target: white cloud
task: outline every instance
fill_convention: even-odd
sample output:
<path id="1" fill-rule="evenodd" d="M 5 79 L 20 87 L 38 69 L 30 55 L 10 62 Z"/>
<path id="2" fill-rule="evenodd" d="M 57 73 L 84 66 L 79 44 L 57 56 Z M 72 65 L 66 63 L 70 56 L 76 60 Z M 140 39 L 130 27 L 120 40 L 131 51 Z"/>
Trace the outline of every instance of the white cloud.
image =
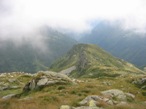
<path id="1" fill-rule="evenodd" d="M 1 4 L 6 8 L 7 6 L 7 8 L 6 12 L 1 11 L 0 18 L 0 28 L 1 28 L 0 32 L 1 36 L 0 37 L 3 36 L 11 37 L 9 34 L 16 32 L 21 33 L 30 32 L 42 25 L 48 25 L 55 28 L 61 28 L 70 30 L 76 32 L 80 33 L 91 29 L 90 21 L 95 20 L 105 20 L 112 21 L 112 22 L 116 20 L 123 21 L 126 28 L 134 28 L 142 30 L 145 28 L 146 24 L 146 4 L 145 0 L 2 0 Z M 4 13 L 8 13 L 7 12 L 10 13 L 5 15 Z"/>

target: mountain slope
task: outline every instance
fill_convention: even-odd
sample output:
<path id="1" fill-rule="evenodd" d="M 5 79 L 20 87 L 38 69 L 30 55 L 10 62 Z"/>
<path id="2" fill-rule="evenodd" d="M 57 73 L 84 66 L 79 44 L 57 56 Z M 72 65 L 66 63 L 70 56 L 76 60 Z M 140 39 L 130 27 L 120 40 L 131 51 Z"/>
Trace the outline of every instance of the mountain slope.
<path id="1" fill-rule="evenodd" d="M 123 60 L 119 59 L 115 57 L 114 57 L 103 50 L 95 45 L 83 44 L 77 44 L 79 45 L 75 45 L 64 57 L 60 58 L 60 60 L 56 61 L 51 67 L 51 69 L 58 72 L 64 70 L 73 66 L 77 67 L 76 68 L 76 70 L 71 73 L 71 76 L 76 76 L 89 77 L 106 76 L 117 76 L 123 74 L 143 74 L 143 72 L 131 64 Z"/>
<path id="2" fill-rule="evenodd" d="M 42 28 L 39 33 L 35 33 L 33 39 L 29 39 L 25 38 L 21 41 L 23 42 L 17 43 L 20 41 L 15 41 L 10 39 L 8 40 L 0 40 L 0 72 L 18 72 L 16 71 L 24 72 L 28 72 L 33 73 L 42 70 L 47 70 L 49 65 L 57 58 L 65 54 L 73 45 L 77 43 L 75 40 L 69 37 L 64 34 L 49 28 L 45 28 L 47 27 L 43 28 Z M 40 35 L 40 37 L 36 37 L 39 35 Z"/>
<path id="3" fill-rule="evenodd" d="M 102 22 L 102 23 L 97 24 L 89 34 L 85 34 L 83 38 L 80 41 L 83 43 L 90 43 L 98 45 L 109 52 L 113 55 L 115 56 L 123 59 L 134 64 L 139 67 L 143 67 L 146 63 L 146 39 L 145 34 L 137 33 L 136 34 L 135 30 L 126 30 L 122 29 L 120 25 L 113 24 L 113 25 L 106 23 Z"/>

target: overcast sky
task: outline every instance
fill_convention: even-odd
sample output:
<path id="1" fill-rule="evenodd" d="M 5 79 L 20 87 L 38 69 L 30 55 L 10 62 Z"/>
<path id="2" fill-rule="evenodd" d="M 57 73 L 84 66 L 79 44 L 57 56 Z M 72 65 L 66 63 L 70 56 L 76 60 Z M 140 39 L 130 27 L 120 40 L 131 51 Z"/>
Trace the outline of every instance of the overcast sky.
<path id="1" fill-rule="evenodd" d="M 106 20 L 111 22 L 120 21 L 121 21 L 124 26 L 124 28 L 135 28 L 140 31 L 145 31 L 146 23 L 146 0 L 0 0 L 0 37 L 14 37 L 14 35 L 11 36 L 12 33 L 20 34 L 34 31 L 37 28 L 43 25 L 47 25 L 51 27 L 56 28 L 67 29 L 67 30 L 75 32 L 80 33 L 90 30 L 92 27 L 91 22 L 99 20 Z"/>

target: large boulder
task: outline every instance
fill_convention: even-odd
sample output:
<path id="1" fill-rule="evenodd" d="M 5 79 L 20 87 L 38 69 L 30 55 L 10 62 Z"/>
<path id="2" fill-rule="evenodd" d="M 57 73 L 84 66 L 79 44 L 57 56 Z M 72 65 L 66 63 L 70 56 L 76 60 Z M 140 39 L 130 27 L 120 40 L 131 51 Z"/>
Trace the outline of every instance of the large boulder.
<path id="1" fill-rule="evenodd" d="M 102 91 L 101 93 L 105 96 L 107 96 L 111 98 L 112 100 L 119 101 L 125 101 L 125 102 L 129 100 L 134 100 L 135 97 L 136 96 L 130 93 L 124 93 L 123 91 L 116 89 L 112 89 L 110 90 Z"/>
<path id="2" fill-rule="evenodd" d="M 129 93 L 124 93 L 123 91 L 117 89 L 113 89 L 104 91 L 100 92 L 103 94 L 101 96 L 95 95 L 91 95 L 86 97 L 86 98 L 79 102 L 79 105 L 81 106 L 77 107 L 66 106 L 66 108 L 65 107 L 63 108 L 59 108 L 61 109 L 105 109 L 101 106 L 104 104 L 105 106 L 108 105 L 117 105 L 117 106 L 128 104 L 126 103 L 130 100 L 134 100 L 135 96 L 133 94 Z"/>
<path id="3" fill-rule="evenodd" d="M 73 83 L 73 82 L 67 75 L 61 74 L 55 72 L 47 71 L 40 71 L 42 72 L 38 72 L 34 78 L 29 82 L 27 83 L 23 89 L 23 91 L 28 91 L 33 90 L 46 86 L 57 84 L 66 84 Z"/>
<path id="4" fill-rule="evenodd" d="M 127 99 L 125 93 L 123 91 L 116 89 L 113 89 L 109 90 L 100 92 L 105 96 L 109 96 L 114 99 L 120 101 L 126 101 Z"/>
<path id="5" fill-rule="evenodd" d="M 130 93 L 124 93 L 123 91 L 116 89 L 113 89 L 104 91 L 101 92 L 102 96 L 94 95 L 87 96 L 87 97 L 80 102 L 78 103 L 83 106 L 87 106 L 87 105 L 95 107 L 96 106 L 100 106 L 100 103 L 103 103 L 107 105 L 114 105 L 123 104 L 121 103 L 126 102 L 133 101 L 135 97 L 136 96 Z"/>

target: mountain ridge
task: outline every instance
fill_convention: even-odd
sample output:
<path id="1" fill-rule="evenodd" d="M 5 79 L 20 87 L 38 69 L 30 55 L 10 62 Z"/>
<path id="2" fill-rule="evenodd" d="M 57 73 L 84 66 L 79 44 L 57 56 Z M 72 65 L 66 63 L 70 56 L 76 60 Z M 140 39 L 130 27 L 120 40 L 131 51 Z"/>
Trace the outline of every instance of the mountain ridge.
<path id="1" fill-rule="evenodd" d="M 99 47 L 95 46 L 97 45 L 89 44 L 80 44 L 73 46 L 73 47 L 65 56 L 61 58 L 53 64 L 52 65 L 50 68 L 50 69 L 58 72 L 62 70 L 64 70 L 73 66 L 76 66 L 76 70 L 74 70 L 71 74 L 71 76 L 80 76 L 87 77 L 85 76 L 90 77 L 103 76 L 117 76 L 125 73 L 126 74 L 134 73 L 137 74 L 143 74 L 144 72 L 140 70 L 133 65 L 125 61 L 118 58 L 114 57 Z"/>
<path id="2" fill-rule="evenodd" d="M 112 25 L 106 22 L 101 22 L 95 26 L 90 33 L 86 34 L 84 34 L 82 38 L 80 40 L 81 43 L 89 43 L 99 45 L 99 46 L 107 51 L 113 55 L 134 64 L 135 65 L 140 68 L 144 67 L 146 63 L 146 48 L 146 38 L 144 33 L 139 33 L 134 30 L 127 30 L 123 29 L 121 25 L 117 24 L 114 24 Z"/>

